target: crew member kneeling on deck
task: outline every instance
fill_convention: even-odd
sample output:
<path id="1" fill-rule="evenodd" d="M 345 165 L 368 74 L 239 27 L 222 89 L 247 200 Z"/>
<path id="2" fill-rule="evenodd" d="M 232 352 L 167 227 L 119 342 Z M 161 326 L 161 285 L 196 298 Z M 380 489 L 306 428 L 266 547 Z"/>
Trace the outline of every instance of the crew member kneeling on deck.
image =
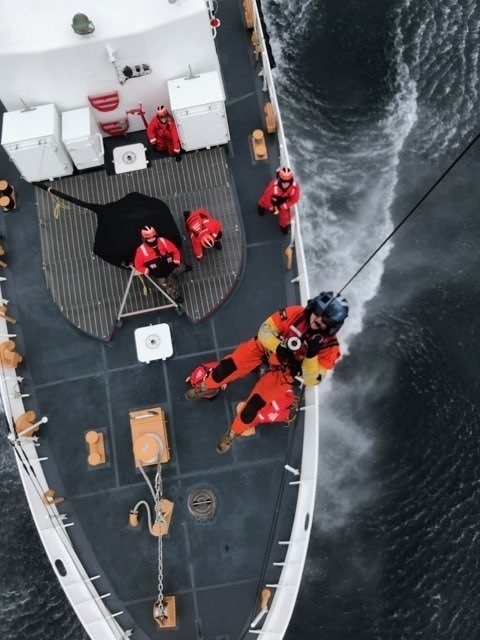
<path id="1" fill-rule="evenodd" d="M 194 255 L 198 260 L 202 260 L 204 256 L 204 249 L 214 248 L 219 250 L 223 249 L 220 240 L 222 236 L 223 226 L 221 222 L 215 219 L 204 209 L 197 209 L 193 211 L 184 211 L 183 213 L 185 220 L 185 226 L 190 235 L 190 239 Z"/>
<path id="2" fill-rule="evenodd" d="M 289 233 L 293 216 L 291 209 L 299 200 L 300 196 L 300 189 L 299 185 L 294 179 L 292 171 L 287 167 L 282 167 L 277 170 L 276 176 L 268 185 L 261 197 L 258 203 L 258 214 L 263 215 L 267 210 L 278 215 L 278 221 L 281 231 L 285 234 Z"/>
<path id="3" fill-rule="evenodd" d="M 176 161 L 181 161 L 181 147 L 178 133 L 176 125 L 172 115 L 168 111 L 166 107 L 163 105 L 156 109 L 156 114 L 147 127 L 147 136 L 154 149 L 158 151 L 167 151 L 170 156 L 175 157 Z"/>
<path id="4" fill-rule="evenodd" d="M 180 252 L 176 245 L 166 238 L 159 237 L 155 228 L 150 226 L 146 226 L 141 229 L 141 234 L 143 241 L 141 245 L 137 248 L 134 259 L 134 267 L 139 273 L 158 279 L 159 284 L 164 288 L 169 297 L 173 299 L 177 304 L 181 304 L 183 300 L 179 293 L 176 275 L 191 270 L 191 265 L 186 265 L 181 263 Z"/>
<path id="5" fill-rule="evenodd" d="M 235 418 L 230 428 L 216 445 L 219 454 L 228 451 L 236 437 L 251 426 L 255 421 L 259 412 L 269 403 L 280 398 L 295 385 L 296 379 L 301 377 L 306 386 L 318 385 L 340 356 L 340 350 L 336 335 L 348 315 L 348 307 L 346 299 L 331 292 L 322 292 L 305 306 L 291 306 L 274 313 L 260 327 L 258 336 L 240 344 L 234 352 L 222 360 L 208 375 L 201 385 L 187 391 L 186 399 L 195 399 L 207 396 L 220 387 L 246 375 L 261 365 L 266 364 L 268 369 L 255 385 L 240 413 Z"/>

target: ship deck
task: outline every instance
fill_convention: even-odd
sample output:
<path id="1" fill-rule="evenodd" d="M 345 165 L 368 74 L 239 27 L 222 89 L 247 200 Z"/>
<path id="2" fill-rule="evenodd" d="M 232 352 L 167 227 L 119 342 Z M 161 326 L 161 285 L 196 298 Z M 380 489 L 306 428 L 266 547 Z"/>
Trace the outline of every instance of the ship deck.
<path id="1" fill-rule="evenodd" d="M 178 625 L 168 633 L 171 640 L 234 640 L 251 636 L 247 625 L 259 612 L 259 593 L 266 583 L 275 583 L 281 571 L 271 563 L 284 560 L 284 547 L 277 546 L 278 540 L 288 540 L 298 491 L 288 483 L 283 465 L 299 466 L 302 435 L 301 420 L 295 429 L 273 424 L 259 429 L 253 437 L 237 439 L 231 451 L 222 457 L 215 452 L 215 444 L 231 422 L 236 404 L 246 398 L 256 374 L 235 383 L 213 401 L 188 402 L 184 398 L 186 376 L 200 363 L 220 359 L 245 339 L 256 334 L 259 324 L 274 310 L 298 301 L 297 286 L 290 281 L 296 273 L 284 271 L 285 240 L 273 216 L 258 217 L 256 210 L 258 196 L 274 172 L 279 157 L 274 138 L 268 141 L 271 161 L 255 162 L 250 145 L 250 132 L 262 126 L 261 79 L 248 47 L 249 31 L 237 28 L 241 16 L 239 3 L 226 3 L 221 10 L 233 14 L 223 22 L 217 38 L 222 65 L 234 64 L 241 72 L 224 77 L 231 142 L 224 151 L 235 186 L 229 201 L 237 212 L 243 264 L 227 287 L 231 295 L 200 321 L 191 314 L 195 272 L 191 287 L 184 290 L 188 315 L 178 316 L 172 308 L 125 319 L 110 341 L 100 339 L 104 330 L 89 332 L 59 308 L 44 269 L 46 260 L 40 246 L 51 248 L 38 190 L 21 180 L 0 150 L 3 176 L 17 185 L 18 209 L 0 221 L 8 258 L 6 290 L 10 300 L 9 313 L 16 318 L 17 348 L 26 357 L 17 372 L 24 377 L 25 406 L 49 418 L 40 431 L 39 456 L 49 458 L 42 464 L 50 486 L 66 500 L 57 506 L 75 524 L 67 530 L 89 575 L 101 575 L 95 584 L 100 594 L 111 593 L 105 602 L 111 612 L 124 612 L 115 619 L 125 629 L 133 628 L 136 640 L 158 637 L 151 609 L 157 597 L 157 539 L 149 534 L 144 511 L 139 528 L 128 527 L 129 512 L 140 499 L 152 502 L 147 485 L 134 463 L 129 417 L 131 411 L 161 406 L 166 414 L 171 460 L 163 466 L 164 496 L 175 503 L 170 530 L 163 543 L 165 593 L 177 596 Z M 134 336 L 136 328 L 167 322 L 172 332 L 174 353 L 167 361 L 138 362 Z M 189 495 L 198 488 L 211 489 L 218 503 L 213 518 L 197 522 L 188 509 Z M 173 181 L 183 173 L 208 162 L 211 152 L 186 155 L 182 163 L 150 157 L 152 166 L 167 166 Z M 104 433 L 107 462 L 97 467 L 89 466 L 85 433 L 93 428 Z M 112 175 L 103 170 L 90 173 L 101 196 L 108 200 Z M 55 188 L 67 192 L 85 177 L 80 175 L 56 182 Z M 215 270 L 227 269 L 229 243 L 227 230 L 222 259 Z M 128 138 L 108 139 L 107 156 L 115 145 L 128 143 Z M 139 180 L 157 168 L 131 174 L 131 180 Z M 225 185 L 211 183 L 210 192 Z M 153 466 L 148 477 L 155 479 Z M 210 201 L 203 206 L 215 208 Z"/>

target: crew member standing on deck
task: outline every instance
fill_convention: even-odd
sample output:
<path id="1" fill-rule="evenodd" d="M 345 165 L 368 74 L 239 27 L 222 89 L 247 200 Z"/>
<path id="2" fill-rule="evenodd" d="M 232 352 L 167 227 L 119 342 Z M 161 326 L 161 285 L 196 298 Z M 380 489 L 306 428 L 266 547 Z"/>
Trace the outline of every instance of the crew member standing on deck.
<path id="1" fill-rule="evenodd" d="M 268 185 L 258 203 L 258 214 L 263 216 L 266 210 L 278 215 L 278 221 L 281 231 L 285 234 L 289 233 L 293 216 L 291 209 L 299 200 L 300 196 L 300 189 L 299 185 L 294 179 L 292 171 L 286 167 L 282 167 L 277 170 L 276 177 Z"/>
<path id="2" fill-rule="evenodd" d="M 190 235 L 190 239 L 194 255 L 198 260 L 202 260 L 204 256 L 204 249 L 214 248 L 218 250 L 223 249 L 220 241 L 223 231 L 223 226 L 221 222 L 215 219 L 204 209 L 197 209 L 193 211 L 184 211 L 183 213 L 185 220 L 185 226 Z"/>
<path id="3" fill-rule="evenodd" d="M 147 127 L 147 136 L 154 149 L 158 151 L 167 151 L 170 156 L 175 157 L 176 161 L 181 161 L 181 147 L 177 128 L 172 115 L 168 111 L 166 107 L 163 105 L 156 109 L 156 114 Z"/>
<path id="4" fill-rule="evenodd" d="M 159 284 L 164 288 L 166 292 L 177 304 L 181 304 L 184 300 L 179 293 L 178 284 L 176 276 L 181 273 L 191 270 L 192 267 L 181 263 L 180 252 L 176 245 L 166 238 L 159 237 L 155 228 L 150 226 L 146 226 L 141 229 L 141 234 L 143 241 L 141 245 L 137 248 L 134 259 L 134 268 L 140 273 L 158 279 Z"/>
<path id="5" fill-rule="evenodd" d="M 336 335 L 348 315 L 348 307 L 346 299 L 330 291 L 320 293 L 317 297 L 309 301 L 306 307 L 291 306 L 274 313 L 261 325 L 257 336 L 239 345 L 235 351 L 222 360 L 213 368 L 200 385 L 187 391 L 185 395 L 188 400 L 211 396 L 213 391 L 246 375 L 264 363 L 268 366 L 267 371 L 258 381 L 229 429 L 217 444 L 217 451 L 222 454 L 229 450 L 234 440 L 257 421 L 258 415 L 268 403 L 283 398 L 288 390 L 292 389 L 300 376 L 306 386 L 317 385 L 334 366 L 341 354 Z"/>

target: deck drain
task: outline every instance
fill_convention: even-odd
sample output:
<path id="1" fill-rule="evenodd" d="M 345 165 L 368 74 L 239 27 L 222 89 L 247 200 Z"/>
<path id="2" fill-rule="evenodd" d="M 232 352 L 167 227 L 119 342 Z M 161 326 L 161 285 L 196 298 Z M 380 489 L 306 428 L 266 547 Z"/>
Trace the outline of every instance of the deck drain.
<path id="1" fill-rule="evenodd" d="M 190 494 L 188 500 L 188 508 L 190 512 L 196 520 L 204 520 L 212 518 L 216 511 L 216 497 L 212 490 L 203 487 L 193 490 Z"/>
<path id="2" fill-rule="evenodd" d="M 136 158 L 136 154 L 132 151 L 127 151 L 122 155 L 122 159 L 125 164 L 131 164 L 135 162 Z"/>

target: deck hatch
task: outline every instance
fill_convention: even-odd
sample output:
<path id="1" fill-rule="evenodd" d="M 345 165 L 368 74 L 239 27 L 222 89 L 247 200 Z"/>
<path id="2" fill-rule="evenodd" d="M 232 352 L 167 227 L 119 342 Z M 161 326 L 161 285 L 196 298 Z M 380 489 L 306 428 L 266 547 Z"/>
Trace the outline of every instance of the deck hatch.
<path id="1" fill-rule="evenodd" d="M 201 521 L 211 519 L 214 515 L 216 511 L 216 497 L 212 490 L 205 487 L 195 489 L 191 492 L 188 498 L 188 509 L 197 521 Z"/>

